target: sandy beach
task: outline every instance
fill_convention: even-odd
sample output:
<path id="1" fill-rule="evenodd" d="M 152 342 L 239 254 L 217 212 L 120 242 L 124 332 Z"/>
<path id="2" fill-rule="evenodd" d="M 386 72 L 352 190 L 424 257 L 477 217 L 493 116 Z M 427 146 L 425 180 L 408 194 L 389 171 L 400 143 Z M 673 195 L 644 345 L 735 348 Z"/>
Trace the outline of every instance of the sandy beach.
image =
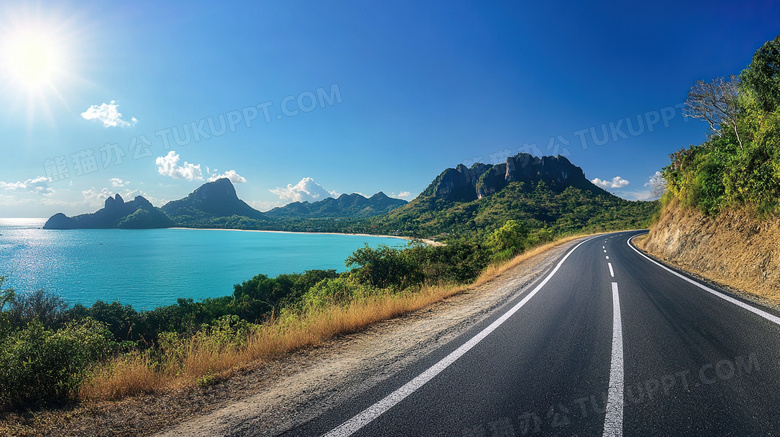
<path id="1" fill-rule="evenodd" d="M 246 232 L 280 233 L 291 234 L 308 234 L 331 235 L 370 237 L 393 238 L 411 241 L 420 241 L 430 246 L 442 246 L 445 244 L 429 239 L 422 239 L 405 236 L 383 235 L 374 234 L 356 233 L 317 232 L 287 231 L 263 230 L 239 229 L 219 228 L 200 228 L 178 227 L 171 227 L 170 229 L 203 230 L 233 231 Z"/>

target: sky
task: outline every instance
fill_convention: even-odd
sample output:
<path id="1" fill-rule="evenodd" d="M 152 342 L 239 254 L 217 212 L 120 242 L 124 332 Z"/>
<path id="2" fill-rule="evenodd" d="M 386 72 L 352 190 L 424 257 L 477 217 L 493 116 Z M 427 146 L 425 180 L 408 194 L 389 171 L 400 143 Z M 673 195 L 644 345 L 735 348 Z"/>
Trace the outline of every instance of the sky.
<path id="1" fill-rule="evenodd" d="M 621 1 L 475 1 L 193 2 L 187 1 L 80 2 L 1 2 L 0 12 L 0 217 L 35 217 L 93 212 L 112 194 L 143 195 L 157 206 L 183 197 L 207 181 L 229 176 L 241 198 L 262 211 L 294 201 L 314 201 L 344 193 L 383 193 L 411 201 L 445 168 L 477 162 L 496 164 L 520 152 L 567 157 L 595 183 L 628 200 L 652 198 L 652 176 L 668 163 L 670 152 L 706 140 L 708 125 L 683 117 L 681 107 L 693 82 L 741 72 L 762 44 L 780 34 L 780 0 L 627 2 Z"/>

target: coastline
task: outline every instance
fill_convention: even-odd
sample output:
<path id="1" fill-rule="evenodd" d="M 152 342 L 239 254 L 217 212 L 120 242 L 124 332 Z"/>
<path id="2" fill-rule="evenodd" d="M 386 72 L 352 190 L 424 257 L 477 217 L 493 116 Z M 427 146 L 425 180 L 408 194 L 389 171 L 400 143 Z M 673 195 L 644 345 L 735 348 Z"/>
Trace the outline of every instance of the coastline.
<path id="1" fill-rule="evenodd" d="M 331 235 L 350 236 L 369 237 L 390 238 L 403 239 L 409 241 L 420 241 L 430 246 L 443 246 L 443 243 L 428 239 L 424 239 L 405 236 L 384 235 L 360 233 L 348 233 L 326 232 L 315 232 L 293 231 L 260 230 L 248 229 L 213 228 L 201 228 L 179 227 L 170 227 L 169 229 L 201 230 L 224 231 L 254 232 L 275 233 L 297 234 L 318 235 Z"/>

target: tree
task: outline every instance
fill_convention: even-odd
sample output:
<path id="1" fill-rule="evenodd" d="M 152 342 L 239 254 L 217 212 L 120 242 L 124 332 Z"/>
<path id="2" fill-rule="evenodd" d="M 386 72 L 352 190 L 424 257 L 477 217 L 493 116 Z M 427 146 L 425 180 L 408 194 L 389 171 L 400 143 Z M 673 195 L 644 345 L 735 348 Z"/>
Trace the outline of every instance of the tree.
<path id="1" fill-rule="evenodd" d="M 720 76 L 710 82 L 698 81 L 692 86 L 685 104 L 685 116 L 706 120 L 713 131 L 719 131 L 724 124 L 733 129 L 741 149 L 743 145 L 739 134 L 738 123 L 740 110 L 738 102 L 739 79 L 732 75 L 726 80 Z"/>
<path id="2" fill-rule="evenodd" d="M 380 288 L 394 287 L 398 289 L 403 289 L 412 285 L 422 283 L 423 275 L 419 265 L 412 262 L 404 251 L 383 245 L 379 245 L 375 250 L 366 244 L 363 248 L 358 249 L 346 259 L 345 263 L 348 268 L 352 269 L 352 273 L 361 283 Z"/>
<path id="3" fill-rule="evenodd" d="M 15 294 L 10 302 L 9 314 L 13 325 L 21 327 L 35 320 L 40 321 L 46 328 L 56 328 L 61 326 L 66 320 L 66 311 L 68 307 L 64 299 L 55 294 L 40 289 L 33 292 Z"/>
<path id="4" fill-rule="evenodd" d="M 516 220 L 508 220 L 503 226 L 492 233 L 488 239 L 488 244 L 494 253 L 500 253 L 506 251 L 510 251 L 513 255 L 523 251 L 527 245 L 528 229 L 520 222 Z"/>
<path id="5" fill-rule="evenodd" d="M 774 112 L 780 105 L 780 36 L 777 36 L 775 39 L 767 42 L 756 52 L 750 65 L 741 73 L 740 78 L 745 86 L 754 92 L 759 106 L 764 112 Z"/>

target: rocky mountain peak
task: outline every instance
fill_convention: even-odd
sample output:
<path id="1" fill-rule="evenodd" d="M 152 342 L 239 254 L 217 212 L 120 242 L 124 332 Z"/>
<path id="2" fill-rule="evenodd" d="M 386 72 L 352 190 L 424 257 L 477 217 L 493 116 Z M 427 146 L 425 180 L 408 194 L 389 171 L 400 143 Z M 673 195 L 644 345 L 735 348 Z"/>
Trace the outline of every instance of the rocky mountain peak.
<path id="1" fill-rule="evenodd" d="M 585 178 L 584 173 L 579 167 L 575 166 L 566 158 L 562 156 L 553 156 L 538 157 L 525 153 L 521 153 L 517 155 L 508 157 L 504 163 L 494 165 L 479 163 L 475 163 L 470 167 L 460 164 L 441 173 L 423 193 L 438 198 L 444 198 L 457 201 L 469 201 L 491 195 L 507 186 L 510 182 L 535 182 L 544 181 L 561 187 L 570 186 L 591 190 L 598 189 Z"/>
<path id="2" fill-rule="evenodd" d="M 230 180 L 226 178 L 221 178 L 214 181 L 206 183 L 195 190 L 192 194 L 197 199 L 202 200 L 223 199 L 238 200 L 238 197 L 234 187 Z"/>
<path id="3" fill-rule="evenodd" d="M 122 197 L 118 194 L 117 194 L 113 197 L 109 196 L 106 200 L 104 206 L 106 208 L 113 208 L 118 207 L 124 204 L 124 201 Z"/>
<path id="4" fill-rule="evenodd" d="M 169 202 L 162 206 L 162 210 L 175 220 L 179 216 L 200 217 L 219 217 L 242 216 L 254 219 L 262 219 L 264 215 L 238 198 L 236 191 L 231 181 L 226 178 L 221 178 L 214 181 L 206 183 L 201 186 L 184 198 Z"/>

